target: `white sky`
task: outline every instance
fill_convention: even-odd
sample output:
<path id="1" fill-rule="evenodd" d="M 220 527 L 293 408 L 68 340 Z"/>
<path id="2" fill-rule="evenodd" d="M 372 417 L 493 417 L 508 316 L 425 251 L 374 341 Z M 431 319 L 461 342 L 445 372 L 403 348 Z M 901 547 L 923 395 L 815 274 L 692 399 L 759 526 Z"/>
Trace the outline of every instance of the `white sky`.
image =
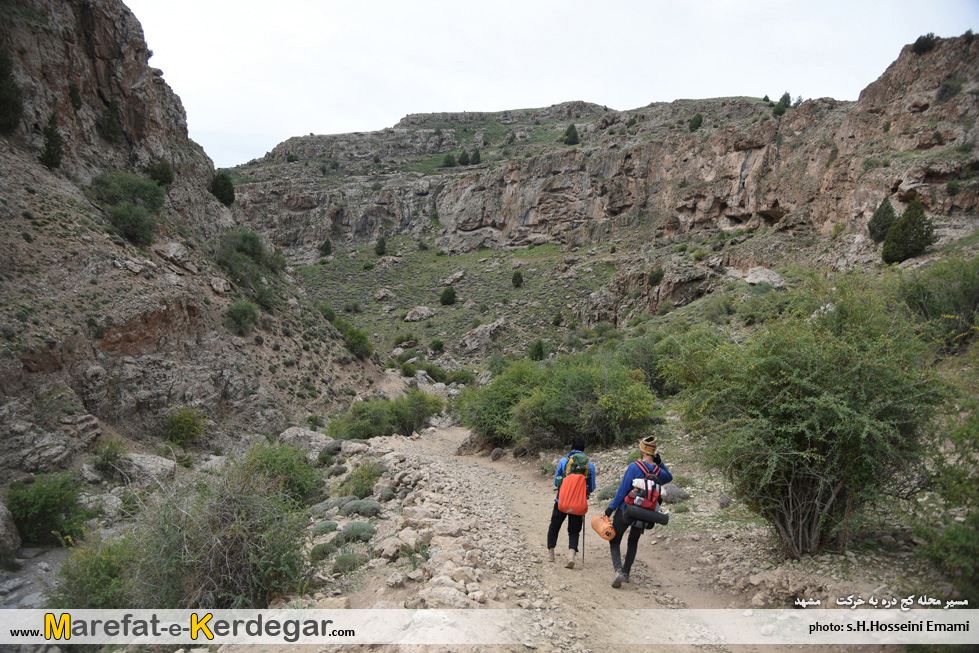
<path id="1" fill-rule="evenodd" d="M 410 113 L 449 111 L 494 111 L 543 106 L 581 99 L 625 111 L 657 101 L 739 95 L 779 97 L 786 89 L 795 96 L 853 100 L 895 60 L 902 47 L 928 31 L 946 37 L 979 30 L 979 0 L 564 0 L 497 0 L 489 4 L 462 1 L 318 0 L 124 0 L 143 25 L 146 41 L 155 54 L 150 61 L 180 97 L 187 112 L 191 138 L 201 144 L 218 167 L 228 167 L 256 159 L 290 136 L 380 130 Z"/>

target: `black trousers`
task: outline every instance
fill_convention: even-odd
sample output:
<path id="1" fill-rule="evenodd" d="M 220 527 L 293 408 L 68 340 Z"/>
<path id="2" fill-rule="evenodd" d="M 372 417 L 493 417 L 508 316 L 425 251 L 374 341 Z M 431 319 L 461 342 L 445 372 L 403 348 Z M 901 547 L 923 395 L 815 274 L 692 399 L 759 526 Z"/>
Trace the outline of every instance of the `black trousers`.
<path id="1" fill-rule="evenodd" d="M 547 548 L 552 549 L 556 547 L 558 536 L 562 525 L 566 517 L 568 521 L 569 549 L 578 550 L 579 536 L 582 528 L 583 520 L 583 516 L 579 515 L 572 515 L 559 511 L 557 505 L 555 500 L 547 536 Z"/>
<path id="2" fill-rule="evenodd" d="M 619 570 L 628 575 L 636 556 L 639 539 L 644 531 L 634 526 L 629 526 L 624 515 L 623 509 L 621 505 L 613 514 L 612 525 L 616 534 L 610 542 L 610 552 L 614 569 Z M 629 529 L 626 556 L 624 565 L 622 564 L 620 546 L 623 537 L 627 528 Z"/>

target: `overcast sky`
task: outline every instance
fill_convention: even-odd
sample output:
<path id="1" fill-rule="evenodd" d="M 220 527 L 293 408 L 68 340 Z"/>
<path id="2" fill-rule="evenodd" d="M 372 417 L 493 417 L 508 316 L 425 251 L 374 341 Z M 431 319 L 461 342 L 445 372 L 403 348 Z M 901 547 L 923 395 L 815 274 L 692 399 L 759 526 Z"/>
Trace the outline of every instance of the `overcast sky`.
<path id="1" fill-rule="evenodd" d="M 793 96 L 854 100 L 898 55 L 902 47 L 926 32 L 955 37 L 971 28 L 979 33 L 979 0 L 606 0 L 602 1 L 500 0 L 490 3 L 431 0 L 419 1 L 221 0 L 124 0 L 142 24 L 147 43 L 155 53 L 150 62 L 181 98 L 187 112 L 191 138 L 201 144 L 218 167 L 228 167 L 256 159 L 290 136 L 380 130 L 410 113 L 449 111 L 493 111 L 544 106 L 579 99 L 621 110 L 638 108 L 655 101 L 740 95 L 779 97 L 786 89 Z"/>

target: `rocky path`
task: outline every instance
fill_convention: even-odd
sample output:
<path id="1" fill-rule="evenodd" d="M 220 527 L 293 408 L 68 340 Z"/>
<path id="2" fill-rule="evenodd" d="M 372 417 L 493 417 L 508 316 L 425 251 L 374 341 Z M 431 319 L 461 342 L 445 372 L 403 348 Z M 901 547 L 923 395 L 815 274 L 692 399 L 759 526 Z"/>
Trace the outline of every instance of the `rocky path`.
<path id="1" fill-rule="evenodd" d="M 522 644 L 511 650 L 572 651 L 612 651 L 622 646 L 622 634 L 615 632 L 607 611 L 620 608 L 653 610 L 751 608 L 751 596 L 719 587 L 715 581 L 716 565 L 709 563 L 725 535 L 681 528 L 685 514 L 673 515 L 674 523 L 643 535 L 632 574 L 633 583 L 611 588 L 613 573 L 607 544 L 587 525 L 605 504 L 593 500 L 584 531 L 584 563 L 580 554 L 574 569 L 566 569 L 567 533 L 563 528 L 554 564 L 546 561 L 546 532 L 552 508 L 553 493 L 551 476 L 539 473 L 539 460 L 505 458 L 495 461 L 484 455 L 456 455 L 457 449 L 469 434 L 465 428 L 452 427 L 427 430 L 419 439 L 395 437 L 371 444 L 385 453 L 386 465 L 400 460 L 402 471 L 395 471 L 388 480 L 401 478 L 414 489 L 404 498 L 401 519 L 380 527 L 377 540 L 392 537 L 407 524 L 436 533 L 429 543 L 431 556 L 426 564 L 411 572 L 390 572 L 392 565 L 378 566 L 350 596 L 350 608 L 449 607 L 522 609 L 532 616 L 527 625 L 512 627 Z M 670 618 L 666 612 L 658 623 L 639 627 L 649 640 L 635 639 L 627 647 L 677 651 L 702 650 L 747 653 L 764 650 L 762 646 L 656 646 L 656 628 L 669 628 Z M 602 453 L 591 457 L 598 467 L 599 487 L 619 478 L 622 463 L 606 462 Z M 846 647 L 845 651 L 881 649 L 872 647 Z M 826 651 L 845 650 L 841 647 L 815 647 Z M 727 542 L 728 549 L 740 544 Z"/>
<path id="2" fill-rule="evenodd" d="M 391 449 L 388 459 L 404 455 L 406 463 L 424 468 L 433 496 L 407 496 L 403 515 L 414 518 L 416 505 L 439 517 L 435 532 L 457 534 L 456 523 L 468 526 L 454 542 L 436 538 L 432 543 L 431 578 L 419 592 L 410 581 L 403 588 L 369 581 L 351 596 L 351 608 L 400 607 L 401 601 L 410 606 L 423 598 L 427 607 L 473 607 L 473 597 L 485 607 L 524 609 L 533 612 L 533 627 L 520 634 L 524 650 L 561 651 L 603 651 L 617 636 L 606 614 L 609 609 L 727 608 L 747 604 L 743 597 L 702 587 L 702 579 L 689 569 L 701 555 L 700 547 L 672 547 L 669 530 L 644 534 L 632 576 L 634 582 L 616 590 L 611 587 L 612 571 L 608 544 L 586 525 L 600 507 L 594 500 L 586 520 L 583 563 L 581 554 L 574 569 L 566 569 L 567 533 L 563 528 L 555 563 L 547 563 L 545 538 L 553 502 L 552 477 L 539 474 L 537 461 L 520 462 L 508 457 L 495 462 L 483 455 L 459 456 L 455 453 L 469 432 L 459 427 L 429 430 L 419 439 L 391 438 L 381 446 Z M 604 469 L 598 458 L 600 486 L 622 470 Z M 454 565 L 479 561 L 471 580 Z M 464 551 L 461 556 L 450 553 L 455 545 Z"/>

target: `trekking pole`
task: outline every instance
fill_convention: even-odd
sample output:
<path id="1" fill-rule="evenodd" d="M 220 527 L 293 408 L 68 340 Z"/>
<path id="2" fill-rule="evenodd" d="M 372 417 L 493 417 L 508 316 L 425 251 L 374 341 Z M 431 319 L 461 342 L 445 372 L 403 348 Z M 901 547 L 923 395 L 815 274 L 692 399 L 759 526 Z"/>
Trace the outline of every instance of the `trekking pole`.
<path id="1" fill-rule="evenodd" d="M 585 541 L 587 537 L 587 533 L 584 527 L 585 517 L 583 514 L 582 519 L 582 536 L 581 540 L 582 550 L 582 568 L 584 567 L 585 559 Z"/>

